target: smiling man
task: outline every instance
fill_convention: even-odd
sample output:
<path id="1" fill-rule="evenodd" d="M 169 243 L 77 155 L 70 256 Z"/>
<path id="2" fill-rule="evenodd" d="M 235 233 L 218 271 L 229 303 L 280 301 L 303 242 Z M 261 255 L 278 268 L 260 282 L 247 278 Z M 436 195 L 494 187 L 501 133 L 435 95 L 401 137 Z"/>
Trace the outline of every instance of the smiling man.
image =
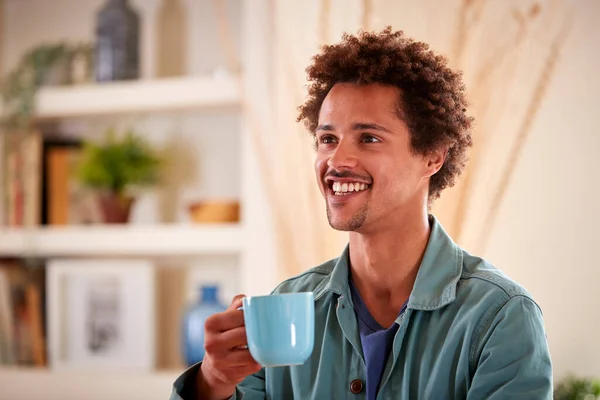
<path id="1" fill-rule="evenodd" d="M 228 310 L 206 321 L 206 354 L 204 362 L 189 369 L 175 383 L 172 399 L 377 399 L 550 399 L 552 395 L 552 370 L 541 311 L 528 292 L 486 261 L 461 249 L 445 232 L 428 208 L 446 187 L 452 186 L 465 165 L 467 149 L 471 146 L 471 118 L 467 115 L 465 93 L 460 74 L 448 68 L 446 59 L 430 51 L 428 47 L 388 28 L 380 33 L 362 33 L 357 36 L 345 35 L 339 44 L 324 47 L 307 70 L 310 84 L 307 102 L 301 106 L 299 120 L 304 122 L 315 139 L 317 183 L 324 197 L 329 223 L 335 229 L 349 232 L 349 243 L 340 256 L 280 284 L 273 293 L 313 291 L 315 296 L 315 348 L 309 360 L 304 365 L 262 369 L 243 346 L 246 342 L 242 311 L 237 311 L 241 297 L 236 297 Z"/>

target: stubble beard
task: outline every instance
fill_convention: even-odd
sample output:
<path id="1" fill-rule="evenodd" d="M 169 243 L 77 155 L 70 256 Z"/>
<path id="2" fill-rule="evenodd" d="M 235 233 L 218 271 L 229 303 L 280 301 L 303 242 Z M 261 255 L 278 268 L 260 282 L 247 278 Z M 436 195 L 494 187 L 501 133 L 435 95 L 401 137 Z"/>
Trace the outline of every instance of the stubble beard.
<path id="1" fill-rule="evenodd" d="M 362 227 L 367 217 L 369 204 L 367 203 L 362 206 L 348 221 L 339 221 L 335 224 L 332 220 L 332 214 L 331 209 L 328 202 L 326 204 L 326 209 L 328 221 L 332 228 L 341 231 L 354 231 Z"/>

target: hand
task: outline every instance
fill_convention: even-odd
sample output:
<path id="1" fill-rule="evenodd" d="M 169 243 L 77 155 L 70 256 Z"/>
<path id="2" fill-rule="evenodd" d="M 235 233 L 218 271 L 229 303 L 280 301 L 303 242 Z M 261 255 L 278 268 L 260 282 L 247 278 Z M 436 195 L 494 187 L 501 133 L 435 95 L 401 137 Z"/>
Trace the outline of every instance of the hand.
<path id="1" fill-rule="evenodd" d="M 233 395 L 236 386 L 247 376 L 257 372 L 262 368 L 252 357 L 249 351 L 246 347 L 247 343 L 243 312 L 237 309 L 242 305 L 243 295 L 236 295 L 226 311 L 212 315 L 205 322 L 205 337 L 204 341 L 205 353 L 198 377 L 199 381 L 198 387 L 199 397 L 206 400 L 226 399 Z"/>

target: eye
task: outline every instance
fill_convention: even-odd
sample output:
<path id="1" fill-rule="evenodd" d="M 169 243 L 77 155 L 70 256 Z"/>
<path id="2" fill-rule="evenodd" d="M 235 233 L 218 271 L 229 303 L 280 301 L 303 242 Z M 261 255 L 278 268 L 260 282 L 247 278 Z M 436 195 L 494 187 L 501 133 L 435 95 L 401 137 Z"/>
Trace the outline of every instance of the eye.
<path id="1" fill-rule="evenodd" d="M 319 143 L 324 144 L 329 144 L 334 143 L 338 140 L 332 135 L 327 134 L 322 136 L 319 139 Z"/>
<path id="2" fill-rule="evenodd" d="M 380 140 L 374 136 L 369 134 L 364 134 L 361 138 L 361 142 L 366 143 L 376 143 L 380 142 Z"/>

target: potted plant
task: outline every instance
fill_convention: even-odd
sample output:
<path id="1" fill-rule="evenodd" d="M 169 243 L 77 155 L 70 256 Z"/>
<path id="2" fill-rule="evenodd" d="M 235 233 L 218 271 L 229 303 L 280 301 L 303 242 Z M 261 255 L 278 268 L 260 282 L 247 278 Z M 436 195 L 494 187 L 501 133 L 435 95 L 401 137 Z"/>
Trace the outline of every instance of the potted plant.
<path id="1" fill-rule="evenodd" d="M 4 123 L 11 131 L 29 131 L 35 107 L 35 95 L 40 87 L 46 85 L 61 85 L 70 83 L 70 63 L 76 49 L 65 43 L 57 43 L 55 44 L 44 44 L 34 47 L 23 55 L 17 65 L 5 76 L 1 91 L 4 105 Z"/>
<path id="2" fill-rule="evenodd" d="M 554 400 L 591 400 L 600 399 L 600 380 L 589 378 L 581 378 L 572 376 L 568 376 L 561 381 L 556 387 L 554 391 Z"/>
<path id="3" fill-rule="evenodd" d="M 128 223 L 131 207 L 135 200 L 134 191 L 139 188 L 156 184 L 159 180 L 159 176 L 162 160 L 157 151 L 131 130 L 126 131 L 123 135 L 118 136 L 113 129 L 108 129 L 105 140 L 101 143 L 95 143 L 88 141 L 84 143 L 82 157 L 78 165 L 77 172 L 78 180 L 84 185 L 92 189 L 97 193 L 99 204 L 105 223 Z"/>

